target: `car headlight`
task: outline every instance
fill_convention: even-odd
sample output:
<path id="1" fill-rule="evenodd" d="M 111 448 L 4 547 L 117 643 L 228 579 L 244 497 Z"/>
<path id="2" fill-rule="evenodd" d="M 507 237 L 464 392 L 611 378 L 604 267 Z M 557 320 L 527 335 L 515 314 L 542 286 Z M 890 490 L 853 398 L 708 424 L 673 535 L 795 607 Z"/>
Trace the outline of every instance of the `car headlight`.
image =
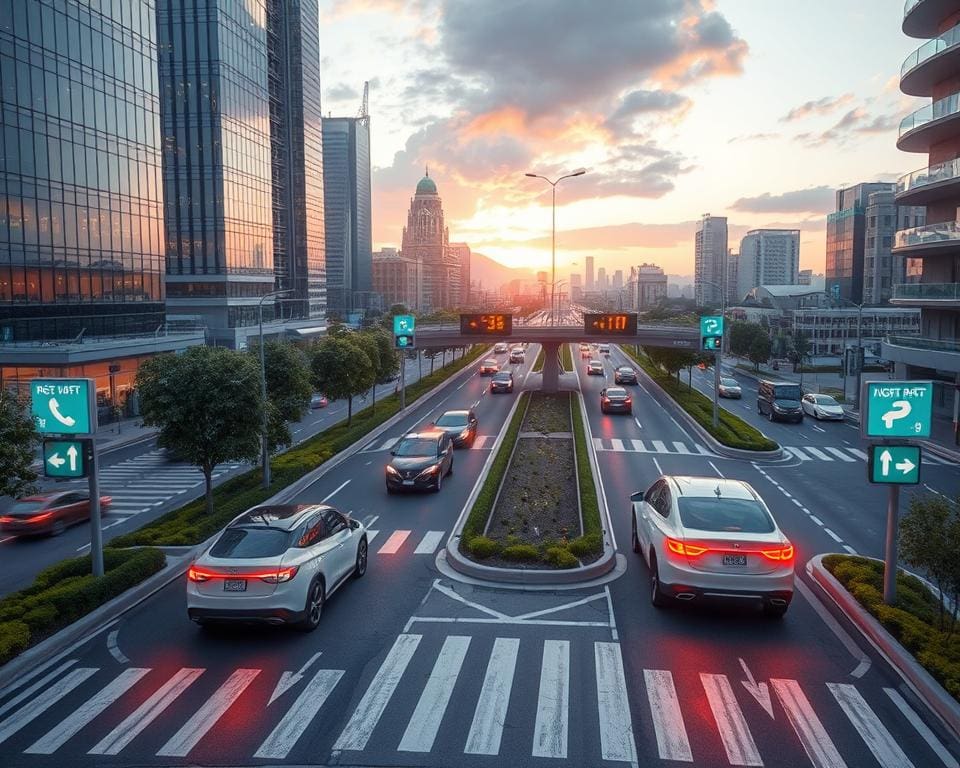
<path id="1" fill-rule="evenodd" d="M 392 466 L 387 464 L 386 469 L 386 474 L 399 477 L 400 475 L 399 471 Z"/>
<path id="2" fill-rule="evenodd" d="M 430 476 L 439 472 L 440 466 L 438 463 L 427 468 L 420 473 L 418 477 L 426 477 Z"/>
<path id="3" fill-rule="evenodd" d="M 464 428 L 459 435 L 460 438 L 463 439 L 467 438 L 469 435 L 469 428 Z"/>

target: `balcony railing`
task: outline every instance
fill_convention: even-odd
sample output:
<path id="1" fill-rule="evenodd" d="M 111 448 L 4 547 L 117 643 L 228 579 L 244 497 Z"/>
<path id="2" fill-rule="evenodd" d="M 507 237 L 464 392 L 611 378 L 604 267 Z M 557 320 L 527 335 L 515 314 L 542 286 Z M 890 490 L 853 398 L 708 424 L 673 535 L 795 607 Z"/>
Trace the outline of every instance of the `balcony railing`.
<path id="1" fill-rule="evenodd" d="M 960 283 L 911 283 L 894 285 L 892 299 L 899 300 L 960 301 Z"/>
<path id="2" fill-rule="evenodd" d="M 937 120 L 957 114 L 960 110 L 960 93 L 954 93 L 922 108 L 904 118 L 900 123 L 899 132 L 900 137 L 912 130 Z"/>
<path id="3" fill-rule="evenodd" d="M 925 43 L 906 58 L 901 67 L 901 79 L 909 71 L 937 54 L 955 46 L 960 42 L 960 27 L 954 27 L 946 33 Z"/>
<path id="4" fill-rule="evenodd" d="M 916 171 L 901 176 L 897 183 L 896 193 L 901 194 L 924 186 L 954 179 L 960 178 L 960 158 L 916 170 Z"/>
<path id="5" fill-rule="evenodd" d="M 951 352 L 960 353 L 960 341 L 956 340 L 946 340 L 926 338 L 917 336 L 890 336 L 885 337 L 888 344 L 902 347 L 934 351 Z"/>
<path id="6" fill-rule="evenodd" d="M 920 246 L 951 242 L 960 242 L 960 224 L 956 221 L 949 221 L 896 231 L 894 248 L 900 248 Z"/>

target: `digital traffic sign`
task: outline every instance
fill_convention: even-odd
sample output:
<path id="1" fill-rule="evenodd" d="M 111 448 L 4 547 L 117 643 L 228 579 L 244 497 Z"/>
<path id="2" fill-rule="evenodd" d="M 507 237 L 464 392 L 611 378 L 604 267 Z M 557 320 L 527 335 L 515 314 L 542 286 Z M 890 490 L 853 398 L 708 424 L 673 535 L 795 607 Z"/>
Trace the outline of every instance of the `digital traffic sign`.
<path id="1" fill-rule="evenodd" d="M 512 331 L 512 315 L 499 313 L 486 313 L 482 314 L 460 314 L 460 330 L 462 335 L 510 335 Z"/>
<path id="2" fill-rule="evenodd" d="M 637 313 L 604 313 L 602 314 L 584 314 L 584 332 L 590 334 L 635 336 L 637 331 Z"/>

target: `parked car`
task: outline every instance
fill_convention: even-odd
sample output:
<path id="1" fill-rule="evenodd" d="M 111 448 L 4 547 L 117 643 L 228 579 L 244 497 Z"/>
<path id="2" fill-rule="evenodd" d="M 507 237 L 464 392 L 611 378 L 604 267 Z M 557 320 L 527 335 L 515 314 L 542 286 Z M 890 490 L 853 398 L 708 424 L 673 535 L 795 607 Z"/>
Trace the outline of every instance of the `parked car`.
<path id="1" fill-rule="evenodd" d="M 616 384 L 637 384 L 638 382 L 636 371 L 632 367 L 626 366 L 621 366 L 616 369 L 614 375 L 614 380 Z"/>
<path id="2" fill-rule="evenodd" d="M 597 375 L 604 376 L 603 364 L 601 361 L 595 360 L 591 360 L 587 366 L 587 375 Z"/>
<path id="3" fill-rule="evenodd" d="M 493 375 L 490 385 L 490 389 L 491 393 L 497 393 L 501 392 L 508 393 L 513 393 L 514 381 L 512 372 L 508 371 L 501 371 Z"/>
<path id="4" fill-rule="evenodd" d="M 801 391 L 799 385 L 791 382 L 779 382 L 767 380 L 761 380 L 758 389 L 758 399 L 757 404 L 758 414 L 767 416 L 771 422 L 779 420 L 802 422 L 804 412 L 801 406 Z"/>
<path id="5" fill-rule="evenodd" d="M 325 395 L 321 394 L 315 394 L 311 396 L 310 405 L 310 409 L 318 409 L 326 407 L 328 404 L 328 399 Z"/>
<path id="6" fill-rule="evenodd" d="M 189 618 L 201 625 L 221 621 L 260 622 L 272 624 L 291 624 L 308 631 L 318 626 L 326 600 L 351 576 L 359 578 L 365 574 L 368 560 L 367 534 L 363 524 L 326 505 L 277 505 L 255 507 L 234 519 L 208 548 L 194 560 L 187 572 L 187 610 Z"/>
<path id="7" fill-rule="evenodd" d="M 730 377 L 721 377 L 718 391 L 718 395 L 723 398 L 739 399 L 742 398 L 742 391 L 738 382 L 734 379 Z"/>
<path id="8" fill-rule="evenodd" d="M 632 548 L 646 559 L 651 579 L 651 601 L 655 607 L 664 607 L 676 602 L 714 598 L 753 599 L 759 601 L 769 616 L 783 617 L 793 597 L 795 554 L 793 546 L 780 529 L 760 495 L 745 481 L 712 477 L 662 476 L 645 491 L 632 494 Z"/>
<path id="9" fill-rule="evenodd" d="M 515 347 L 510 351 L 509 360 L 510 364 L 522 364 L 525 359 L 525 350 L 521 347 Z"/>
<path id="10" fill-rule="evenodd" d="M 91 515 L 89 494 L 86 490 L 43 493 L 29 496 L 16 500 L 12 506 L 0 516 L 0 531 L 7 533 L 26 536 L 37 535 L 58 535 L 64 532 L 69 526 L 89 520 Z M 112 501 L 110 496 L 100 495 L 101 512 L 108 509 Z"/>
<path id="11" fill-rule="evenodd" d="M 386 487 L 388 494 L 403 490 L 427 490 L 440 491 L 443 477 L 453 472 L 453 445 L 450 436 L 444 431 L 435 429 L 418 433 L 410 433 L 404 436 L 391 451 L 392 460 L 386 466 Z"/>
<path id="12" fill-rule="evenodd" d="M 453 442 L 454 448 L 472 445 L 476 437 L 478 425 L 478 420 L 474 411 L 470 410 L 450 410 L 445 412 L 434 422 L 432 426 L 447 433 Z"/>
<path id="13" fill-rule="evenodd" d="M 845 417 L 843 407 L 832 396 L 821 394 L 810 393 L 804 395 L 801 401 L 801 408 L 805 414 L 812 416 L 818 420 L 836 420 L 843 421 Z"/>
<path id="14" fill-rule="evenodd" d="M 500 368 L 498 361 L 492 358 L 487 358 L 482 361 L 479 368 L 480 375 L 492 375 L 498 372 Z"/>
<path id="15" fill-rule="evenodd" d="M 609 387 L 601 390 L 601 410 L 604 414 L 612 412 L 616 412 L 629 414 L 632 413 L 632 399 L 627 390 L 621 387 Z"/>
<path id="16" fill-rule="evenodd" d="M 508 349 L 508 344 L 504 342 L 497 342 L 494 347 L 494 354 L 502 354 L 507 353 Z"/>

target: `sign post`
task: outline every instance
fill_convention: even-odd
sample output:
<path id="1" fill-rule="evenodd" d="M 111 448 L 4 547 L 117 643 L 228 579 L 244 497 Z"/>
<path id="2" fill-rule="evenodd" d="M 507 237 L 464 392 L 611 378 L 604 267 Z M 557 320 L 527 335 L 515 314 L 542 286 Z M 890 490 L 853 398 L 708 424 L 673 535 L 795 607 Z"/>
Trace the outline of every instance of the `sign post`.
<path id="1" fill-rule="evenodd" d="M 869 482 L 888 485 L 888 498 L 883 599 L 886 604 L 893 605 L 896 598 L 896 578 L 898 558 L 898 526 L 900 485 L 920 483 L 921 449 L 917 446 L 890 443 L 895 438 L 927 438 L 931 435 L 933 383 L 929 381 L 875 381 L 864 383 L 860 392 L 861 414 L 861 433 L 864 438 L 883 441 L 871 445 L 868 461 Z"/>
<path id="2" fill-rule="evenodd" d="M 720 381 L 721 355 L 724 324 L 724 316 L 700 316 L 701 350 L 713 350 L 715 377 L 714 385 L 712 422 L 714 427 L 718 427 L 719 417 L 719 405 L 718 401 Z"/>
<path id="3" fill-rule="evenodd" d="M 102 529 L 96 445 L 94 438 L 97 427 L 96 388 L 94 379 L 86 378 L 46 378 L 31 380 L 31 410 L 40 435 L 82 437 L 87 440 L 45 440 L 43 454 L 44 473 L 50 477 L 88 477 L 91 519 L 91 554 L 93 575 L 98 577 L 104 574 Z"/>

